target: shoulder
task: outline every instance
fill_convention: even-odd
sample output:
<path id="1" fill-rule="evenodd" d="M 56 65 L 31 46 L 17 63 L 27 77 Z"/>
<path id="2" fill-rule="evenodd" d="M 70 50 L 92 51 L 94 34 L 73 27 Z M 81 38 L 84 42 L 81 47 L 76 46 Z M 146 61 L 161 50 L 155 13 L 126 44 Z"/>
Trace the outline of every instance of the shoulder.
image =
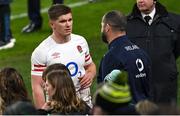
<path id="1" fill-rule="evenodd" d="M 75 34 L 71 34 L 71 37 L 73 41 L 77 41 L 86 42 L 86 40 L 83 36 Z"/>
<path id="2" fill-rule="evenodd" d="M 172 13 L 170 11 L 168 16 L 170 16 L 168 17 L 177 22 L 180 22 L 180 15 L 178 14 Z"/>
<path id="3" fill-rule="evenodd" d="M 37 54 L 41 56 L 42 56 L 42 55 L 47 53 L 48 49 L 50 49 L 53 44 L 52 39 L 53 38 L 49 37 L 47 38 L 40 43 L 34 50 L 32 54 L 33 55 L 37 55 Z"/>
<path id="4" fill-rule="evenodd" d="M 162 19 L 165 24 L 171 29 L 176 30 L 180 27 L 180 15 L 173 13 L 169 12 L 167 16 L 168 17 L 165 17 Z"/>

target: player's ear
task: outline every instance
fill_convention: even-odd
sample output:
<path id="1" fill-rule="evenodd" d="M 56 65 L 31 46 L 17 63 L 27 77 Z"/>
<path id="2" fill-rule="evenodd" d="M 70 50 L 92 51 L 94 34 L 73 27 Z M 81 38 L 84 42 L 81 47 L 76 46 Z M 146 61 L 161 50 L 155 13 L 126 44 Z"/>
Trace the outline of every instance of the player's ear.
<path id="1" fill-rule="evenodd" d="M 53 24 L 54 26 L 53 21 L 49 21 L 49 24 L 51 28 L 53 28 Z"/>

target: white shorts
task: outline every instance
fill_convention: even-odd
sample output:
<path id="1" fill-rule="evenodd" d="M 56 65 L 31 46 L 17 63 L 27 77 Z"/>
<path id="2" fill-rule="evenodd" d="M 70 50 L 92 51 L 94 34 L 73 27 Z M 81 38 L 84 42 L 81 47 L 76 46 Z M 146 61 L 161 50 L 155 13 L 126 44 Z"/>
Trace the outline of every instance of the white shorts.
<path id="1" fill-rule="evenodd" d="M 79 98 L 80 98 L 85 101 L 90 108 L 92 108 L 92 106 L 93 108 L 91 95 L 90 88 L 86 88 L 84 89 L 80 89 L 80 90 L 76 92 Z"/>

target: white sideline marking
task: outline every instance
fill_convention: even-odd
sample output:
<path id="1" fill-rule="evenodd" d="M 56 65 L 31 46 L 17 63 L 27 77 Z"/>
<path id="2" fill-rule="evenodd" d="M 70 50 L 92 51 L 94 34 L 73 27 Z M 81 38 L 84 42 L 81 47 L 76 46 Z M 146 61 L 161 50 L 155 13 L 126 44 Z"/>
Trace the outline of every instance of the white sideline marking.
<path id="1" fill-rule="evenodd" d="M 75 7 L 81 6 L 86 4 L 89 2 L 87 1 L 84 1 L 80 2 L 74 3 L 67 5 L 72 8 Z M 27 13 L 23 13 L 16 15 L 12 15 L 11 18 L 11 20 L 22 18 L 27 17 Z M 41 9 L 41 13 L 46 13 L 48 10 L 48 8 L 43 8 L 45 9 Z"/>

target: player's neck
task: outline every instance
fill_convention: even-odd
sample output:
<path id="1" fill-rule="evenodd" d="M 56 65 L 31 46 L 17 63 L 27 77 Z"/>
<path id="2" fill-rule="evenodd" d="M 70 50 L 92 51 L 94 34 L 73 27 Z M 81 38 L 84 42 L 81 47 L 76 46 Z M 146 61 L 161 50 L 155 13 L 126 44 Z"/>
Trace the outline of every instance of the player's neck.
<path id="1" fill-rule="evenodd" d="M 118 38 L 119 37 L 126 35 L 126 32 L 124 31 L 116 31 L 118 32 L 114 32 L 109 35 L 109 39 L 110 37 L 109 42 L 110 44 L 113 40 Z"/>
<path id="2" fill-rule="evenodd" d="M 70 41 L 71 38 L 69 34 L 69 36 L 60 36 L 62 35 L 57 36 L 57 35 L 53 33 L 51 36 L 56 43 L 62 44 L 67 42 Z"/>

